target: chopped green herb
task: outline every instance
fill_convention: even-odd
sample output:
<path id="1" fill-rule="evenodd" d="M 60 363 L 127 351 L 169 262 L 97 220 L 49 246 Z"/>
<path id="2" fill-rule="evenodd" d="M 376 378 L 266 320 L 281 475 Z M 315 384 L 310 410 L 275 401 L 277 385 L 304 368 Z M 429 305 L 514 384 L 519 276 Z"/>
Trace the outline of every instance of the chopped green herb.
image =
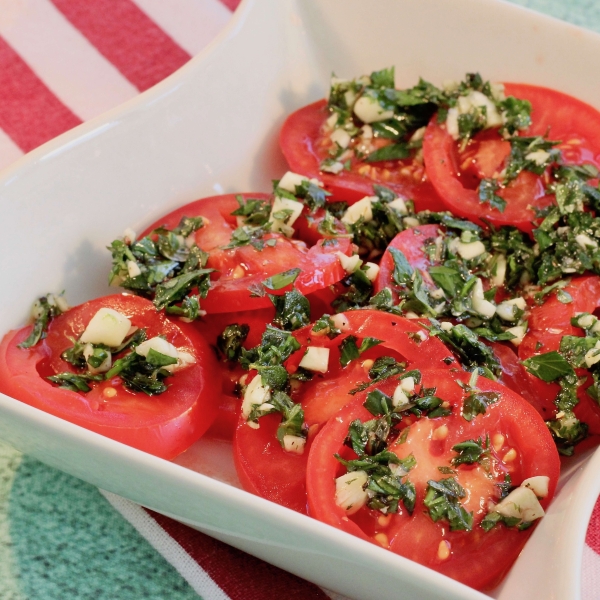
<path id="1" fill-rule="evenodd" d="M 301 272 L 301 268 L 293 268 L 289 270 L 272 276 L 262 281 L 263 286 L 269 290 L 280 290 L 294 283 L 298 276 Z"/>
<path id="2" fill-rule="evenodd" d="M 547 382 L 551 382 L 562 377 L 573 373 L 573 368 L 565 358 L 558 351 L 554 351 L 543 354 L 536 355 L 522 362 L 523 364 L 530 373 Z"/>
<path id="3" fill-rule="evenodd" d="M 424 503 L 432 520 L 436 522 L 440 520 L 446 520 L 450 525 L 450 531 L 456 531 L 460 530 L 471 531 L 473 524 L 473 514 L 468 512 L 458 501 L 466 496 L 466 492 L 454 477 L 449 477 L 438 481 L 430 480 L 428 482 Z"/>
<path id="4" fill-rule="evenodd" d="M 217 337 L 217 347 L 226 361 L 234 361 L 238 360 L 241 354 L 242 346 L 248 335 L 251 328 L 246 324 L 240 324 L 234 323 L 225 327 L 222 333 Z"/>
<path id="5" fill-rule="evenodd" d="M 51 320 L 63 312 L 56 301 L 56 297 L 52 294 L 48 294 L 39 298 L 34 304 L 32 311 L 34 321 L 32 330 L 26 339 L 17 346 L 24 349 L 35 346 L 39 341 L 45 337 L 48 326 Z"/>
<path id="6" fill-rule="evenodd" d="M 340 351 L 340 363 L 343 367 L 347 366 L 350 362 L 359 358 L 361 354 L 370 348 L 383 342 L 381 340 L 371 337 L 364 337 L 359 347 L 357 344 L 357 338 L 352 335 L 348 335 L 340 344 L 338 347 Z"/>

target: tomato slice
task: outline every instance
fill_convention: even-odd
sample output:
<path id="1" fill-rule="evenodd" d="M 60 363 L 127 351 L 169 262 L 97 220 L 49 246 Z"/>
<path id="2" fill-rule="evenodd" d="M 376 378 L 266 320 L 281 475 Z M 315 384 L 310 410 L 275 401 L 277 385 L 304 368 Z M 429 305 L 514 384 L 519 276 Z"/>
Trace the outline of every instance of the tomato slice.
<path id="1" fill-rule="evenodd" d="M 245 490 L 303 514 L 307 514 L 306 485 L 306 467 L 311 440 L 309 437 L 303 454 L 287 453 L 281 446 L 276 435 L 281 415 L 271 414 L 261 418 L 258 429 L 251 428 L 246 422 L 244 416 L 240 415 L 234 439 L 233 451 L 236 470 L 242 486 Z"/>
<path id="2" fill-rule="evenodd" d="M 508 202 L 503 212 L 479 201 L 477 189 L 481 177 L 489 177 L 502 170 L 507 156 L 507 145 L 496 135 L 492 140 L 493 132 L 485 131 L 476 136 L 464 153 L 459 153 L 457 144 L 446 130 L 434 117 L 428 125 L 423 144 L 424 157 L 428 176 L 447 208 L 456 215 L 469 218 L 480 224 L 490 223 L 495 226 L 512 225 L 526 232 L 532 232 L 536 217 L 535 210 L 554 202 L 553 196 L 545 195 L 542 178 L 529 172 L 522 171 L 513 183 L 497 193 Z M 505 94 L 528 100 L 532 103 L 532 126 L 519 135 L 525 136 L 548 135 L 548 139 L 563 142 L 557 147 L 562 150 L 565 162 L 572 164 L 588 162 L 600 167 L 600 113 L 590 106 L 568 95 L 549 89 L 531 85 L 506 83 Z"/>
<path id="3" fill-rule="evenodd" d="M 305 176 L 318 178 L 332 195 L 330 200 L 342 200 L 352 203 L 373 194 L 373 184 L 381 184 L 391 189 L 404 198 L 414 200 L 416 210 L 443 210 L 444 205 L 426 176 L 422 165 L 412 160 L 398 160 L 369 163 L 352 158 L 349 170 L 345 170 L 338 174 L 327 173 L 320 170 L 320 164 L 327 157 L 331 141 L 323 135 L 322 128 L 329 115 L 326 108 L 326 100 L 321 100 L 296 111 L 287 118 L 280 133 L 280 146 L 291 170 Z"/>
<path id="4" fill-rule="evenodd" d="M 377 278 L 374 283 L 374 292 L 376 293 L 387 287 L 393 291 L 395 285 L 393 281 L 394 264 L 394 260 L 389 248 L 394 248 L 401 251 L 405 256 L 412 267 L 420 270 L 425 282 L 433 284 L 427 270 L 431 263 L 423 248 L 426 241 L 434 239 L 444 231 L 444 228 L 433 224 L 429 224 L 405 230 L 396 235 L 389 245 L 381 258 L 380 265 L 380 269 Z"/>
<path id="5" fill-rule="evenodd" d="M 293 285 L 305 295 L 338 282 L 346 275 L 335 252 L 350 253 L 350 240 L 342 238 L 331 240 L 326 244 L 320 242 L 309 248 L 301 240 L 289 239 L 279 233 L 267 233 L 264 240 L 275 240 L 275 246 L 266 245 L 260 252 L 250 244 L 230 249 L 223 248 L 230 243 L 232 234 L 237 227 L 236 218 L 230 214 L 240 206 L 235 198 L 269 200 L 271 196 L 264 194 L 230 194 L 201 199 L 181 207 L 159 219 L 143 232 L 142 236 L 147 235 L 160 226 L 174 228 L 184 216 L 190 217 L 203 216 L 206 224 L 195 233 L 195 240 L 199 247 L 210 254 L 206 267 L 216 269 L 211 280 L 211 288 L 206 298 L 202 302 L 202 309 L 210 313 L 220 313 L 259 309 L 271 306 L 271 300 L 266 296 L 256 296 L 251 290 L 268 277 L 297 267 L 302 270 Z"/>
<path id="6" fill-rule="evenodd" d="M 386 515 L 379 511 L 364 506 L 351 515 L 335 502 L 335 479 L 347 471 L 334 456 L 336 452 L 348 460 L 356 456 L 344 443 L 350 424 L 356 420 L 363 422 L 373 419 L 373 415 L 364 408 L 365 392 L 357 397 L 324 426 L 313 442 L 308 461 L 307 486 L 310 516 L 425 565 L 477 589 L 490 589 L 497 585 L 508 570 L 531 533 L 531 529 L 522 531 L 499 524 L 486 533 L 479 525 L 487 512 L 488 502 L 498 500 L 498 484 L 508 473 L 516 486 L 529 477 L 541 475 L 549 477 L 549 495 L 539 502 L 546 508 L 556 488 L 560 465 L 557 451 L 543 421 L 531 406 L 517 395 L 500 384 L 481 378 L 477 382 L 478 390 L 498 393 L 499 397 L 496 403 L 488 405 L 486 412 L 468 421 L 461 414 L 465 393 L 456 380 L 468 383 L 469 373 L 423 370 L 422 386 L 436 388 L 435 394 L 450 404 L 452 414 L 432 419 L 407 417 L 399 425 L 403 429 L 409 421 L 408 431 L 387 445 L 389 450 L 404 459 L 413 453 L 417 465 L 407 474 L 416 491 L 416 503 L 412 515 L 400 504 L 398 513 Z M 467 492 L 462 505 L 473 514 L 472 531 L 450 530 L 447 520 L 432 521 L 423 502 L 428 480 L 439 481 L 446 476 L 438 468 L 454 470 L 456 479 Z M 452 446 L 467 440 L 485 439 L 489 435 L 491 443 L 489 472 L 480 463 L 453 465 L 450 460 L 457 455 Z M 386 393 L 392 392 L 383 385 L 379 388 Z"/>
<path id="7" fill-rule="evenodd" d="M 294 373 L 308 345 L 330 348 L 329 369 L 325 374 L 315 373 L 313 379 L 292 392 L 293 401 L 302 403 L 309 432 L 307 445 L 302 456 L 284 451 L 275 436 L 280 419 L 279 415 L 268 415 L 259 419 L 259 429 L 251 428 L 241 415 L 236 430 L 234 445 L 235 464 L 244 489 L 298 511 L 306 513 L 306 495 L 305 478 L 307 457 L 312 437 L 323 424 L 354 398 L 349 392 L 358 385 L 369 381 L 368 372 L 373 360 L 383 355 L 408 363 L 408 369 L 434 365 L 441 368 L 448 368 L 455 362 L 449 351 L 437 338 L 429 336 L 424 328 L 416 322 L 382 312 L 369 310 L 358 310 L 345 313 L 347 324 L 342 334 L 331 340 L 326 336 L 311 336 L 312 324 L 293 333 L 303 347 L 286 360 L 286 369 Z M 340 363 L 339 345 L 351 334 L 360 341 L 368 336 L 380 339 L 382 343 L 371 348 L 344 367 Z"/>
<path id="8" fill-rule="evenodd" d="M 369 361 L 383 355 L 391 356 L 407 363 L 407 369 L 418 368 L 447 368 L 456 367 L 456 361 L 445 345 L 436 337 L 429 335 L 427 330 L 417 321 L 375 310 L 356 310 L 343 313 L 347 322 L 341 335 L 331 340 L 325 336 L 312 336 L 312 324 L 294 333 L 302 347 L 288 361 L 286 365 L 290 371 L 299 363 L 308 346 L 328 347 L 330 349 L 329 368 L 325 374 L 315 373 L 313 379 L 303 386 L 298 396 L 305 411 L 305 419 L 309 425 L 322 425 L 353 398 L 347 394 L 358 384 L 368 380 L 367 373 L 370 367 L 363 366 L 364 361 Z M 341 367 L 339 346 L 347 336 L 353 336 L 360 340 L 369 337 L 379 339 L 381 343 L 345 367 Z"/>
<path id="9" fill-rule="evenodd" d="M 222 313 L 212 314 L 193 322 L 193 326 L 200 332 L 216 353 L 218 345 L 217 340 L 227 326 L 235 324 L 248 327 L 247 337 L 242 344 L 242 348 L 249 349 L 259 344 L 268 323 L 273 320 L 274 312 L 274 307 L 232 313 Z M 219 354 L 222 380 L 222 391 L 217 418 L 207 434 L 222 439 L 233 439 L 240 412 L 241 400 L 235 395 L 237 384 L 245 372 L 238 362 L 225 360 L 225 357 Z"/>
<path id="10" fill-rule="evenodd" d="M 573 279 L 564 289 L 572 298 L 573 302 L 562 304 L 554 293 L 542 305 L 533 307 L 528 321 L 529 329 L 518 350 L 519 359 L 524 360 L 536 355 L 558 350 L 563 336 L 583 336 L 583 330 L 570 324 L 571 319 L 579 313 L 586 312 L 593 313 L 600 305 L 600 278 L 596 276 L 581 276 Z M 552 418 L 558 412 L 554 401 L 560 389 L 558 384 L 545 382 L 531 374 L 527 373 L 529 388 L 528 396 L 535 398 L 534 405 L 546 420 Z M 575 415 L 588 425 L 590 434 L 600 434 L 600 406 L 584 391 L 591 383 L 591 376 L 583 369 L 578 371 L 579 376 L 585 376 L 587 381 L 578 387 L 579 404 L 574 408 Z"/>
<path id="11" fill-rule="evenodd" d="M 47 337 L 31 349 L 21 349 L 16 346 L 26 338 L 32 328 L 28 327 L 7 333 L 0 346 L 0 391 L 36 408 L 136 448 L 167 459 L 173 458 L 202 436 L 216 417 L 220 390 L 218 384 L 220 378 L 213 378 L 218 368 L 211 349 L 201 336 L 187 323 L 176 324 L 158 313 L 150 301 L 126 293 L 97 299 L 73 308 L 54 319 L 49 325 Z M 62 372 L 75 372 L 74 367 L 60 358 L 62 352 L 73 345 L 73 340 L 79 337 L 93 316 L 102 307 L 111 308 L 128 317 L 134 326 L 146 329 L 148 339 L 161 334 L 177 348 L 193 355 L 197 362 L 165 379 L 168 389 L 164 393 L 152 396 L 126 389 L 118 375 L 110 380 L 92 384 L 92 391 L 80 393 L 58 387 L 44 377 Z"/>

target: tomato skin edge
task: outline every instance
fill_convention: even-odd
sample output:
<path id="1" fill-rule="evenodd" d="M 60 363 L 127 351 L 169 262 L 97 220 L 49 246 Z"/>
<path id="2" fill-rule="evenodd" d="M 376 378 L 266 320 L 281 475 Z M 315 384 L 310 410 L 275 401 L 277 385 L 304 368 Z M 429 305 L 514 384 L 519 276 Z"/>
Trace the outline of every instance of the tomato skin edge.
<path id="1" fill-rule="evenodd" d="M 357 398 L 322 428 L 315 438 L 308 463 L 307 480 L 307 489 L 310 515 L 326 523 L 369 542 L 379 544 L 376 540 L 367 535 L 335 502 L 335 479 L 343 470 L 340 464 L 333 456 L 334 452 L 341 452 L 349 423 L 357 419 L 364 421 L 373 417 L 363 406 L 361 398 Z M 499 525 L 490 532 L 483 534 L 484 539 L 494 540 L 494 544 L 487 551 L 484 546 L 472 552 L 495 552 L 494 570 L 473 575 L 465 565 L 470 563 L 468 558 L 438 563 L 433 560 L 422 563 L 476 589 L 489 590 L 499 584 L 534 528 L 519 532 L 515 529 Z M 518 421 L 526 422 L 535 429 L 535 440 L 542 442 L 540 447 L 530 447 L 525 472 L 529 476 L 544 474 L 550 479 L 548 496 L 540 501 L 543 507 L 547 507 L 556 489 L 560 467 L 560 460 L 550 434 L 542 420 L 532 407 L 512 391 L 505 389 L 509 404 L 518 406 L 520 417 Z M 402 549 L 399 553 L 411 559 L 410 539 L 403 538 L 401 530 L 397 538 Z M 448 377 L 448 371 L 422 371 L 427 386 L 431 385 L 431 377 Z M 502 390 L 503 386 L 480 377 L 479 382 L 483 390 Z M 416 507 L 411 519 L 429 519 Z M 507 548 L 511 548 L 509 561 L 501 561 Z M 454 374 L 464 382 L 468 381 L 469 374 Z M 526 441 L 530 433 L 524 431 L 521 438 Z M 425 520 L 425 527 L 434 531 L 433 522 L 431 528 Z M 455 538 L 466 532 L 454 532 Z M 498 544 L 498 539 L 508 540 Z M 471 562 L 477 558 L 472 555 Z"/>
<path id="2" fill-rule="evenodd" d="M 151 407 L 154 402 L 158 407 L 170 397 L 171 387 L 161 396 L 152 396 L 146 403 L 146 395 L 141 392 L 128 392 L 132 406 L 120 415 L 118 409 L 103 412 L 96 404 L 96 387 L 85 395 L 58 387 L 44 379 L 38 371 L 39 365 L 49 358 L 50 352 L 44 342 L 30 349 L 21 349 L 15 346 L 29 334 L 30 327 L 14 330 L 5 335 L 0 345 L 0 391 L 24 403 L 89 430 L 156 456 L 170 460 L 185 450 L 202 436 L 217 416 L 219 389 L 211 376 L 219 368 L 210 348 L 202 336 L 188 324 L 183 323 L 175 325 L 157 313 L 150 302 L 139 297 L 122 294 L 97 299 L 71 309 L 56 320 L 89 305 L 98 306 L 107 305 L 112 307 L 126 305 L 133 306 L 133 311 L 142 306 L 147 315 L 156 315 L 156 328 L 162 322 L 174 332 L 179 330 L 178 339 L 188 339 L 187 345 L 193 346 L 199 359 L 195 364 L 166 379 L 167 385 L 175 383 L 175 391 L 191 385 L 200 387 L 192 393 L 186 392 L 184 403 L 161 418 L 160 413 L 146 411 L 143 406 Z M 111 382 L 102 382 L 98 385 L 111 385 Z M 139 402 L 139 413 L 134 414 Z"/>

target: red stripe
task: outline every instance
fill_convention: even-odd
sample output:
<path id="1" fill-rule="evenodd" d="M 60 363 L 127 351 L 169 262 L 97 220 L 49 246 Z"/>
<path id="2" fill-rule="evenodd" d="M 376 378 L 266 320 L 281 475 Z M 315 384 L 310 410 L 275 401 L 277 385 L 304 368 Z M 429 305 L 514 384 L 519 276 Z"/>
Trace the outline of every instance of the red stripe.
<path id="1" fill-rule="evenodd" d="M 80 119 L 55 96 L 11 47 L 0 36 L 0 127 L 25 153 L 69 129 L 81 123 Z"/>
<path id="2" fill-rule="evenodd" d="M 233 12 L 237 8 L 241 1 L 242 0 L 220 0 L 222 4 L 223 4 Z"/>
<path id="3" fill-rule="evenodd" d="M 285 598 L 285 600 L 328 600 L 328 596 L 318 587 L 282 570 L 166 517 L 148 510 L 148 512 L 165 531 L 175 539 L 184 549 L 211 577 L 220 588 L 233 600 L 271 600 L 275 598 Z"/>
<path id="4" fill-rule="evenodd" d="M 130 0 L 51 0 L 63 14 L 97 49 L 110 62 L 134 85 L 142 92 L 162 80 L 184 64 L 192 57 L 185 51 Z"/>
<path id="5" fill-rule="evenodd" d="M 586 544 L 592 548 L 597 554 L 600 554 L 600 498 L 599 498 L 594 508 L 590 521 L 586 537 Z"/>

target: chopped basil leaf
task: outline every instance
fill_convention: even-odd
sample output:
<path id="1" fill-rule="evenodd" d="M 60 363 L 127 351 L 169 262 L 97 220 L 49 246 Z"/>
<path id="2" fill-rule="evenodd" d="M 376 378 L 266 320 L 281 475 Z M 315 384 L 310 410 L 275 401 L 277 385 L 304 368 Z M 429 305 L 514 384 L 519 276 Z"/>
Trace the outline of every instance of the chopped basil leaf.
<path id="1" fill-rule="evenodd" d="M 310 305 L 309 300 L 296 289 L 294 287 L 292 290 L 283 294 L 278 296 L 269 294 L 269 297 L 275 308 L 276 313 L 273 319 L 274 324 L 286 330 L 290 331 L 298 329 L 310 323 Z"/>
<path id="2" fill-rule="evenodd" d="M 388 250 L 392 257 L 393 258 L 394 268 L 392 275 L 393 282 L 399 286 L 403 286 L 411 284 L 414 271 L 403 252 L 396 248 L 390 246 Z"/>
<path id="3" fill-rule="evenodd" d="M 301 272 L 301 268 L 293 268 L 283 272 L 272 276 L 262 281 L 264 287 L 270 290 L 280 290 L 294 283 L 298 276 Z"/>
<path id="4" fill-rule="evenodd" d="M 263 226 L 267 224 L 269 220 L 272 206 L 269 201 L 260 199 L 253 199 L 251 198 L 245 199 L 239 194 L 236 198 L 239 205 L 239 208 L 233 211 L 230 215 L 243 217 L 244 223 L 249 226 Z"/>
<path id="5" fill-rule="evenodd" d="M 46 378 L 52 382 L 60 386 L 59 387 L 76 392 L 88 392 L 92 390 L 88 383 L 94 381 L 100 381 L 104 380 L 104 376 L 100 374 L 95 375 L 88 373 L 78 374 L 67 372 L 63 372 Z"/>
<path id="6" fill-rule="evenodd" d="M 379 390 L 375 389 L 367 394 L 367 399 L 363 405 L 369 412 L 375 416 L 385 415 L 393 411 L 394 408 L 392 398 Z"/>
<path id="7" fill-rule="evenodd" d="M 446 520 L 450 525 L 450 531 L 456 531 L 460 530 L 471 531 L 473 524 L 473 514 L 468 512 L 458 501 L 466 496 L 466 492 L 454 477 L 449 477 L 438 481 L 430 480 L 428 482 L 424 503 L 432 520 L 436 522 L 440 520 Z"/>
<path id="8" fill-rule="evenodd" d="M 382 340 L 371 337 L 364 337 L 359 347 L 357 344 L 357 339 L 354 335 L 349 335 L 342 341 L 338 347 L 340 351 L 340 363 L 342 367 L 347 366 L 351 361 L 360 357 L 360 355 L 370 348 L 382 343 Z"/>
<path id="9" fill-rule="evenodd" d="M 240 324 L 234 323 L 225 327 L 222 333 L 218 336 L 216 344 L 218 349 L 227 361 L 234 361 L 238 360 L 241 354 L 242 346 L 248 335 L 251 328 L 246 324 Z"/>
<path id="10" fill-rule="evenodd" d="M 470 389 L 464 398 L 463 403 L 462 415 L 465 420 L 470 421 L 478 415 L 485 414 L 489 405 L 497 402 L 500 396 L 497 392 L 484 392 L 474 389 Z"/>
<path id="11" fill-rule="evenodd" d="M 155 367 L 162 367 L 170 365 L 177 364 L 178 360 L 171 356 L 166 355 L 155 350 L 152 347 L 148 352 L 146 359 L 147 363 Z"/>
<path id="12" fill-rule="evenodd" d="M 318 319 L 313 323 L 312 332 L 320 335 L 322 334 L 327 335 L 328 339 L 333 339 L 338 336 L 341 332 L 335 325 L 329 314 L 324 314 Z"/>
<path id="13" fill-rule="evenodd" d="M 340 282 L 348 289 L 331 303 L 332 307 L 338 312 L 344 312 L 347 310 L 363 306 L 369 302 L 373 288 L 373 284 L 367 277 L 363 270 L 359 269 Z"/>
<path id="14" fill-rule="evenodd" d="M 554 351 L 548 353 L 536 355 L 524 361 L 523 364 L 530 373 L 547 382 L 551 382 L 562 377 L 573 373 L 573 368 L 565 358 L 558 352 Z"/>
<path id="15" fill-rule="evenodd" d="M 455 445 L 452 448 L 458 455 L 451 460 L 452 465 L 457 466 L 461 464 L 473 464 L 481 461 L 489 455 L 489 441 L 487 438 L 484 443 L 480 437 L 476 440 L 470 439 Z"/>
<path id="16" fill-rule="evenodd" d="M 39 341 L 45 337 L 48 325 L 53 318 L 63 313 L 57 303 L 53 294 L 48 294 L 39 298 L 34 304 L 32 312 L 34 316 L 34 321 L 32 330 L 26 339 L 17 346 L 24 349 L 35 346 Z"/>
<path id="17" fill-rule="evenodd" d="M 507 203 L 504 199 L 496 194 L 496 193 L 500 187 L 498 181 L 495 179 L 481 179 L 478 191 L 479 201 L 482 203 L 488 203 L 493 208 L 500 212 L 504 212 Z"/>
<path id="18" fill-rule="evenodd" d="M 375 162 L 393 160 L 400 160 L 408 158 L 410 155 L 410 147 L 405 143 L 397 143 L 384 146 L 370 153 L 365 159 L 366 162 Z"/>
<path id="19" fill-rule="evenodd" d="M 147 298 L 152 298 L 158 310 L 165 309 L 173 314 L 181 314 L 189 318 L 196 318 L 200 315 L 198 299 L 206 296 L 210 283 L 209 277 L 213 269 L 204 269 L 208 256 L 195 244 L 188 244 L 188 238 L 203 225 L 202 217 L 183 217 L 178 226 L 171 230 L 161 227 L 155 230 L 145 237 L 130 243 L 120 240 L 114 240 L 109 248 L 112 254 L 113 264 L 109 279 L 110 285 L 119 285 Z M 185 303 L 185 298 L 189 296 L 194 288 L 198 288 L 198 294 Z M 180 302 L 184 302 L 181 307 L 176 305 Z"/>

